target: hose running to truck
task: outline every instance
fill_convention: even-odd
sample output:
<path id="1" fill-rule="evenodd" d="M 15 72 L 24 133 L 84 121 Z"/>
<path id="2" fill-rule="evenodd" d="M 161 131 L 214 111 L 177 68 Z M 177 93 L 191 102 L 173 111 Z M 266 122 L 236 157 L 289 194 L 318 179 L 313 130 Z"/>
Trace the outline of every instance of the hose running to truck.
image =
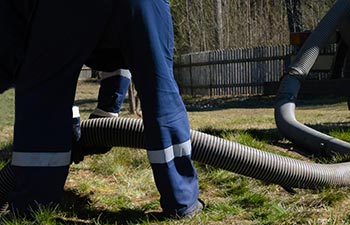
<path id="1" fill-rule="evenodd" d="M 313 129 L 297 121 L 295 117 L 295 105 L 302 81 L 308 74 L 315 62 L 322 48 L 326 47 L 332 35 L 336 34 L 336 29 L 344 23 L 349 23 L 350 7 L 350 0 L 338 0 L 325 16 L 322 19 L 315 29 L 306 41 L 296 56 L 295 60 L 291 64 L 285 74 L 282 78 L 280 84 L 276 99 L 277 100 L 275 108 L 275 118 L 276 124 L 279 130 L 284 136 L 295 144 L 307 150 L 317 154 L 326 155 L 335 154 L 348 155 L 350 152 L 350 145 L 349 143 L 327 135 Z"/>

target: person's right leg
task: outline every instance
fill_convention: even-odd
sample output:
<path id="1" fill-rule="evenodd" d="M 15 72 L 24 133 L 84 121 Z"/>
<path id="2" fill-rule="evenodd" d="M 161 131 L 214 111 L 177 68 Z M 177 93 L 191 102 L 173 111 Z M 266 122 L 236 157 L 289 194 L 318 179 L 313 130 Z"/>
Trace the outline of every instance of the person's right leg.
<path id="1" fill-rule="evenodd" d="M 131 80 L 131 74 L 129 70 L 123 69 L 119 69 L 112 72 L 101 72 L 101 80 L 99 92 L 98 97 L 98 104 L 96 108 L 90 116 L 90 118 L 111 117 L 117 117 L 120 111 Z"/>
<path id="2" fill-rule="evenodd" d="M 98 97 L 98 102 L 97 106 L 91 114 L 90 113 L 89 119 L 94 119 L 98 118 L 109 117 L 118 118 L 126 93 L 127 93 L 131 78 L 131 74 L 129 70 L 123 69 L 119 69 L 112 72 L 101 72 L 101 80 Z M 83 146 L 80 158 L 82 160 L 85 155 L 103 154 L 111 150 L 111 147 L 97 146 Z M 120 63 L 116 62 L 117 66 Z"/>
<path id="3" fill-rule="evenodd" d="M 74 99 L 77 78 L 81 68 L 88 56 L 96 46 L 110 12 L 110 1 L 78 0 L 73 1 L 67 0 L 53 0 L 47 1 L 39 0 L 34 16 L 25 57 L 16 81 L 16 109 L 12 165 L 17 182 L 15 190 L 9 194 L 9 201 L 13 209 L 26 214 L 30 208 L 36 209 L 38 205 L 44 205 L 57 204 L 61 197 L 71 158 L 72 124 L 72 107 Z"/>

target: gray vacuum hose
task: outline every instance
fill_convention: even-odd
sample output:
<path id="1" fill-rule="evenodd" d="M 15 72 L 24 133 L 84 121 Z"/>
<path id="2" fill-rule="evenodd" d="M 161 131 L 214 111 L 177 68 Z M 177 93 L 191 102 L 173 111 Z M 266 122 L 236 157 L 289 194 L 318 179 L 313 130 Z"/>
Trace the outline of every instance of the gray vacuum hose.
<path id="1" fill-rule="evenodd" d="M 192 154 L 192 160 L 210 165 L 214 167 L 223 169 L 272 183 L 278 184 L 287 188 L 295 187 L 304 188 L 318 188 L 326 186 L 346 186 L 350 185 L 350 163 L 331 164 L 325 165 L 311 163 L 293 159 L 262 151 L 197 131 L 191 130 Z M 144 148 L 144 140 L 142 120 L 129 118 L 101 118 L 82 121 L 81 127 L 82 131 L 82 142 L 89 145 L 108 146 L 120 146 L 138 148 Z"/>
<path id="2" fill-rule="evenodd" d="M 328 43 L 332 35 L 334 35 L 339 26 L 343 25 L 342 24 L 349 14 L 350 8 L 350 0 L 338 0 L 328 12 L 321 20 L 317 26 L 309 37 L 303 45 L 292 64 L 289 67 L 294 70 L 296 70 L 299 74 L 304 75 L 308 74 L 315 62 L 319 54 L 321 49 L 325 47 Z"/>
<path id="3" fill-rule="evenodd" d="M 338 0 L 331 9 L 320 22 L 314 31 L 307 40 L 298 53 L 295 59 L 289 67 L 289 70 L 286 75 L 282 77 L 276 98 L 275 117 L 276 124 L 280 132 L 288 139 L 294 143 L 304 148 L 317 154 L 324 154 L 326 155 L 335 153 L 344 154 L 350 154 L 350 144 L 312 129 L 298 122 L 295 118 L 295 103 L 300 88 L 301 82 L 310 71 L 316 60 L 319 55 L 320 49 L 326 46 L 330 38 L 335 32 L 336 29 L 349 17 L 350 7 L 350 0 Z"/>
<path id="4" fill-rule="evenodd" d="M 329 164 L 325 165 L 307 162 L 302 161 L 262 151 L 220 138 L 197 131 L 191 130 L 192 154 L 192 159 L 199 162 L 247 176 L 265 181 L 266 182 L 278 184 L 287 189 L 294 187 L 305 188 L 320 188 L 326 186 L 350 186 L 350 163 Z M 81 125 L 82 143 L 91 146 L 103 146 L 107 147 L 116 146 L 120 146 L 136 148 L 144 148 L 144 130 L 142 120 L 129 118 L 100 118 L 82 121 Z M 7 206 L 7 196 L 10 191 L 15 189 L 15 177 L 9 163 L 0 172 L 0 211 Z"/>

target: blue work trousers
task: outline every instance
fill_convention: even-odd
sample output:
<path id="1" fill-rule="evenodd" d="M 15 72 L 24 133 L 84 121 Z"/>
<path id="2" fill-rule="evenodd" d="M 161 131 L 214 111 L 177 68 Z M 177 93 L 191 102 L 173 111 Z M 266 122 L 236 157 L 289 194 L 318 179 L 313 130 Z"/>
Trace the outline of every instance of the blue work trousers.
<path id="1" fill-rule="evenodd" d="M 15 211 L 26 213 L 31 209 L 35 209 L 40 205 L 55 205 L 61 200 L 63 189 L 71 161 L 72 125 L 72 108 L 75 94 L 77 79 L 83 64 L 92 51 L 96 47 L 107 20 L 107 15 L 110 11 L 111 3 L 107 4 L 108 1 L 78 0 L 74 1 L 62 0 L 38 0 L 29 25 L 23 59 L 15 76 L 15 119 L 13 153 L 11 162 L 16 178 L 16 189 L 9 194 L 9 201 Z M 89 32 L 92 27 L 94 32 Z"/>
<path id="2" fill-rule="evenodd" d="M 120 112 L 126 93 L 127 93 L 130 82 L 130 78 L 118 74 L 101 80 L 99 92 L 98 97 L 98 103 L 97 108 L 106 111 L 104 112 L 118 113 Z"/>
<path id="3" fill-rule="evenodd" d="M 101 0 L 97 1 L 93 0 L 39 0 L 32 20 L 24 59 L 16 78 L 16 108 L 13 165 L 17 179 L 16 190 L 10 194 L 10 202 L 15 209 L 24 210 L 29 207 L 35 207 L 36 203 L 43 204 L 56 203 L 60 199 L 69 166 L 72 134 L 71 130 L 72 108 L 78 75 L 81 67 L 96 48 L 108 48 L 109 52 L 120 51 L 124 61 L 131 72 L 140 98 L 145 129 L 145 142 L 157 187 L 160 193 L 161 205 L 165 213 L 183 215 L 197 204 L 198 192 L 198 181 L 196 172 L 191 161 L 190 129 L 186 111 L 173 75 L 172 67 L 173 59 L 173 31 L 169 4 L 168 0 Z M 115 68 L 108 68 L 109 71 L 117 69 L 118 61 Z"/>

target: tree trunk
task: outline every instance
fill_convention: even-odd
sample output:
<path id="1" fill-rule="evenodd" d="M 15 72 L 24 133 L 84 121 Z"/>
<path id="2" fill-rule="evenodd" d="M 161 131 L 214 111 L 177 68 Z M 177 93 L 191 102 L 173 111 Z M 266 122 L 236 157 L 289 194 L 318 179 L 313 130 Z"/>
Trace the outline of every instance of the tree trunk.
<path id="1" fill-rule="evenodd" d="M 216 48 L 218 49 L 222 49 L 224 48 L 223 37 L 223 21 L 222 16 L 223 18 L 222 7 L 222 0 L 214 0 L 215 16 L 215 30 Z"/>
<path id="2" fill-rule="evenodd" d="M 300 0 L 286 0 L 287 13 L 288 17 L 288 21 L 289 31 L 292 32 L 301 32 L 303 29 L 302 18 L 300 10 Z"/>
<path id="3" fill-rule="evenodd" d="M 192 52 L 192 28 L 191 24 L 190 9 L 191 0 L 186 0 L 186 12 L 187 28 L 187 34 L 188 48 L 188 52 Z"/>

